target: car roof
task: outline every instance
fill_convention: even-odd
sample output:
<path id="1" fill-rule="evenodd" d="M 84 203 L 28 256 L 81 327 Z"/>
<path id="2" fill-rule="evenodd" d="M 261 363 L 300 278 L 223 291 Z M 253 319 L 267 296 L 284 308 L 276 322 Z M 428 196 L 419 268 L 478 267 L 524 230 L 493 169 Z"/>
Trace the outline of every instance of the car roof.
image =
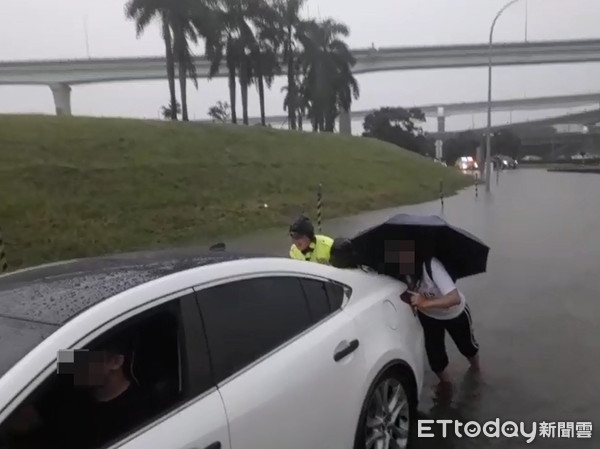
<path id="1" fill-rule="evenodd" d="M 60 326 L 78 314 L 98 303 L 125 291 L 162 277 L 193 268 L 235 260 L 263 257 L 273 257 L 260 254 L 245 254 L 222 251 L 162 251 L 164 252 L 141 253 L 125 255 L 84 259 L 23 270 L 0 277 L 0 317 L 48 325 Z"/>

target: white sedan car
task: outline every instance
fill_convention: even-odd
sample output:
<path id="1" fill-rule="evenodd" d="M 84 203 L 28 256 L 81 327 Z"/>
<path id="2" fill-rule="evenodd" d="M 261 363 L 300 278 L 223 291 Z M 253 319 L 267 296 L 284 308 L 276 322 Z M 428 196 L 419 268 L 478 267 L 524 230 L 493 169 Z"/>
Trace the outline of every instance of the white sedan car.
<path id="1" fill-rule="evenodd" d="M 416 408 L 423 381 L 424 354 L 422 328 L 410 307 L 399 299 L 407 286 L 386 276 L 287 259 L 216 252 L 185 256 L 167 255 L 150 259 L 139 256 L 90 259 L 9 274 L 0 278 L 0 448 L 152 449 L 296 449 L 409 448 L 416 432 Z"/>

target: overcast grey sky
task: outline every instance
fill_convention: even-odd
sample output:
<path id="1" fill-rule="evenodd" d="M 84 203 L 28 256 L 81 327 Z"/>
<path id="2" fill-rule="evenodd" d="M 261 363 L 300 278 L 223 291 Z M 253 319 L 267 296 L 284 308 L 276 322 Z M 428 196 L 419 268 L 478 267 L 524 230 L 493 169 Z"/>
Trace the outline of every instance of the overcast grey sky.
<path id="1" fill-rule="evenodd" d="M 162 55 L 163 47 L 158 28 L 153 26 L 140 38 L 136 39 L 134 24 L 125 20 L 123 13 L 124 0 L 2 0 L 3 13 L 0 18 L 0 60 L 87 58 L 84 25 L 87 21 L 90 57 L 102 57 Z M 307 13 L 312 16 L 332 17 L 349 25 L 352 33 L 348 41 L 351 47 L 386 46 L 405 46 L 462 43 L 482 43 L 487 40 L 491 19 L 506 0 L 308 0 Z M 380 73 L 360 75 L 361 96 L 352 109 L 361 109 L 385 106 L 410 106 L 421 104 L 484 100 L 487 93 L 486 69 L 462 69 Z M 522 0 L 503 15 L 496 28 L 495 41 L 523 41 L 525 37 L 525 5 L 528 4 L 528 40 L 547 40 L 599 38 L 600 0 Z M 495 69 L 494 98 L 516 98 L 558 94 L 600 92 L 600 64 L 578 64 L 570 66 L 541 66 Z M 157 118 L 161 104 L 167 103 L 168 91 L 165 81 L 152 81 L 74 86 L 72 93 L 73 114 Z M 0 86 L 0 112 L 23 113 L 53 113 L 55 107 L 48 87 Z M 210 81 L 201 80 L 197 92 L 191 85 L 189 93 L 191 118 L 204 118 L 209 106 L 229 97 L 225 81 L 218 79 Z M 267 114 L 282 114 L 282 80 L 277 81 L 267 99 Z M 483 124 L 483 116 L 449 118 L 448 129 Z M 512 114 L 512 120 L 533 118 L 549 114 L 521 112 Z M 256 94 L 251 92 L 250 115 L 259 115 Z M 495 114 L 498 121 L 508 120 L 508 114 Z"/>

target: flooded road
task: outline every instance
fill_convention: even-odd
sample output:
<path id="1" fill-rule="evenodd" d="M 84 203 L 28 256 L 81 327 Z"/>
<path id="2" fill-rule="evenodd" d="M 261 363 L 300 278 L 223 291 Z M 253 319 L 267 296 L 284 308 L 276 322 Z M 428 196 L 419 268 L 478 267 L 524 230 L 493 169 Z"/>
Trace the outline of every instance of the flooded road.
<path id="1" fill-rule="evenodd" d="M 467 376 L 468 364 L 456 350 L 453 343 L 447 339 L 451 362 L 449 370 L 456 385 L 452 394 L 444 398 L 437 397 L 435 377 L 428 371 L 419 410 L 426 419 L 453 419 L 465 423 L 471 420 L 481 424 L 491 420 L 524 422 L 529 430 L 534 422 L 566 423 L 593 422 L 592 439 L 579 439 L 575 430 L 572 438 L 543 438 L 538 435 L 530 445 L 524 437 L 512 438 L 457 438 L 451 430 L 447 438 L 441 438 L 441 426 L 431 428 L 437 437 L 419 439 L 416 449 L 485 448 L 600 448 L 600 302 L 600 175 L 591 174 L 551 173 L 544 170 L 520 169 L 500 173 L 498 185 L 494 176 L 491 196 L 480 186 L 477 197 L 474 187 L 445 200 L 443 212 L 439 201 L 420 205 L 375 212 L 324 222 L 323 232 L 333 236 L 350 236 L 399 212 L 443 215 L 448 221 L 477 235 L 491 247 L 488 273 L 458 282 L 471 307 L 476 335 L 481 349 L 482 375 L 478 380 Z M 287 229 L 281 228 L 226 242 L 228 249 L 285 254 L 289 247 Z M 327 217 L 327 200 L 325 196 L 323 215 Z"/>
<path id="2" fill-rule="evenodd" d="M 535 170 L 519 170 L 501 173 L 498 185 L 492 184 L 492 198 L 486 198 L 485 192 L 476 199 L 465 194 L 447 201 L 444 214 L 448 220 L 473 232 L 491 246 L 488 274 L 458 282 L 472 307 L 476 335 L 479 341 L 484 372 L 481 383 L 466 382 L 449 404 L 434 405 L 431 399 L 423 398 L 422 409 L 436 417 L 483 422 L 494 419 L 529 422 L 591 422 L 600 425 L 600 279 L 600 176 L 592 174 L 573 175 Z M 512 448 L 517 447 L 568 448 L 599 447 L 600 434 L 590 440 L 537 438 L 531 445 L 520 439 L 450 439 L 421 447 L 485 447 Z M 460 379 L 467 365 L 454 350 L 453 376 Z M 420 213 L 434 212 L 440 206 L 433 204 L 411 210 Z"/>
<path id="3" fill-rule="evenodd" d="M 430 419 L 455 419 L 465 423 L 472 420 L 482 424 L 490 420 L 534 422 L 593 422 L 592 439 L 570 438 L 536 438 L 530 445 L 522 438 L 437 438 L 420 439 L 418 448 L 600 448 L 600 176 L 593 174 L 550 173 L 544 170 L 519 169 L 500 173 L 499 182 L 493 177 L 491 197 L 481 185 L 476 198 L 473 188 L 445 200 L 443 215 L 451 222 L 477 235 L 491 247 L 488 273 L 458 282 L 472 309 L 476 336 L 481 347 L 482 377 L 478 382 L 466 375 L 468 365 L 448 338 L 447 343 L 451 360 L 451 374 L 456 383 L 452 398 L 436 399 L 434 376 L 428 372 L 426 387 L 421 398 L 420 411 Z M 397 212 L 436 214 L 442 213 L 440 201 L 427 204 L 365 214 L 357 217 L 325 222 L 323 231 L 333 236 L 350 235 Z M 281 229 L 281 235 L 274 238 L 272 233 L 259 234 L 252 240 L 232 241 L 230 247 L 238 249 L 255 249 L 262 241 L 267 249 L 280 239 L 284 251 L 288 244 L 286 231 Z M 431 432 L 441 435 L 441 426 L 434 425 Z"/>

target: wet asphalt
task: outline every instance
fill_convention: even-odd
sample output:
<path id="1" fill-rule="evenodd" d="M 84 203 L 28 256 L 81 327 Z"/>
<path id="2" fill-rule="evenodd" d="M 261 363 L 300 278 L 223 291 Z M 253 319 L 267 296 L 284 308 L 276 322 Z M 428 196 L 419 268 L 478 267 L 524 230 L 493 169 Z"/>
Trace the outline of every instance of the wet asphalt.
<path id="1" fill-rule="evenodd" d="M 419 408 L 422 418 L 475 421 L 481 424 L 491 420 L 524 422 L 529 430 L 534 422 L 591 422 L 595 428 L 600 423 L 600 174 L 553 173 L 538 169 L 519 169 L 501 173 L 497 181 L 493 178 L 491 195 L 481 186 L 477 192 L 471 188 L 445 200 L 443 210 L 439 200 L 425 204 L 373 212 L 324 222 L 323 232 L 333 236 L 350 236 L 399 212 L 443 215 L 448 221 L 477 235 L 491 247 L 487 273 L 457 282 L 471 307 L 476 337 L 480 346 L 482 372 L 479 377 L 469 376 L 467 363 L 447 338 L 454 389 L 442 395 L 437 391 L 435 377 L 428 370 Z M 459 438 L 450 433 L 447 438 L 440 438 L 441 427 L 433 425 L 432 431 L 438 436 L 418 439 L 416 449 L 485 448 L 600 448 L 600 427 L 592 429 L 592 439 L 538 437 L 529 445 L 523 437 L 513 438 Z M 289 246 L 286 229 L 277 229 L 227 241 L 228 249 L 235 251 L 260 252 L 285 254 Z M 60 266 L 48 267 L 48 273 L 60 272 Z M 153 258 L 153 252 L 142 257 Z M 324 218 L 327 211 L 324 197 Z"/>

